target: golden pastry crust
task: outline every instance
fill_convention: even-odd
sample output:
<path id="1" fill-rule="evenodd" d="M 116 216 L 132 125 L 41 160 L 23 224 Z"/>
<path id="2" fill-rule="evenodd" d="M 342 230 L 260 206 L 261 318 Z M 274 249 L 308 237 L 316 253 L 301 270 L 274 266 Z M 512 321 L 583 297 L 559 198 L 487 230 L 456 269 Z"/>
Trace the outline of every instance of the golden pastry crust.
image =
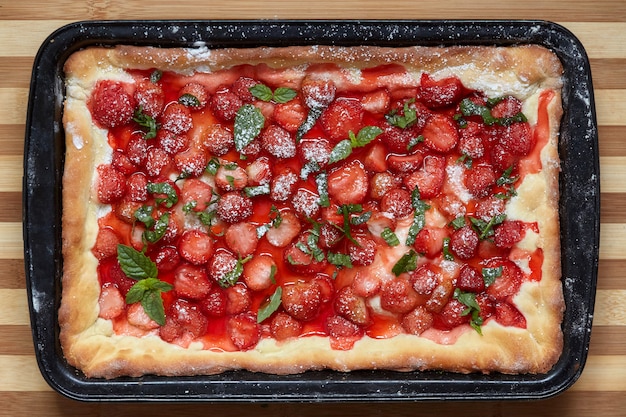
<path id="1" fill-rule="evenodd" d="M 459 372 L 545 373 L 556 363 L 563 349 L 561 325 L 564 308 L 561 281 L 558 206 L 559 158 L 557 148 L 561 106 L 561 65 L 555 55 L 539 46 L 426 48 L 333 47 L 327 46 L 212 50 L 206 49 L 171 49 L 120 46 L 113 48 L 91 48 L 73 54 L 65 64 L 67 90 L 63 118 L 66 135 L 65 170 L 63 180 L 63 260 L 62 299 L 59 315 L 61 345 L 68 362 L 90 377 L 114 378 L 119 376 L 216 374 L 233 368 L 277 374 L 287 374 L 325 368 L 343 371 L 362 369 L 427 370 L 432 369 Z M 350 350 L 332 350 L 328 337 L 312 336 L 279 341 L 263 338 L 254 349 L 243 352 L 220 352 L 205 350 L 196 342 L 185 348 L 165 342 L 154 333 L 141 337 L 115 335 L 111 321 L 99 318 L 98 298 L 100 291 L 96 270 L 98 262 L 91 251 L 98 231 L 97 219 L 103 209 L 94 193 L 96 166 L 110 160 L 111 150 L 107 144 L 107 132 L 93 125 L 87 102 L 93 88 L 99 79 L 132 80 L 124 70 L 154 68 L 186 74 L 198 71 L 204 82 L 210 85 L 215 71 L 239 64 L 264 64 L 266 79 L 297 88 L 305 76 L 333 79 L 339 91 L 358 85 L 362 90 L 418 84 L 421 73 L 426 72 L 436 77 L 457 76 L 466 87 L 482 91 L 491 96 L 513 95 L 523 101 L 531 124 L 536 123 L 537 103 L 542 92 L 549 91 L 554 95 L 548 107 L 548 140 L 541 152 L 541 171 L 526 176 L 507 212 L 510 218 L 537 223 L 541 235 L 532 235 L 527 244 L 543 250 L 542 280 L 535 282 L 525 282 L 513 302 L 527 320 L 527 329 L 500 326 L 494 319 L 482 326 L 482 336 L 465 325 L 450 333 L 430 329 L 420 336 L 402 334 L 386 339 L 361 338 Z M 353 70 L 383 64 L 403 65 L 412 77 L 378 77 L 374 84 L 365 86 Z M 306 71 L 311 63 L 336 63 L 343 70 Z"/>

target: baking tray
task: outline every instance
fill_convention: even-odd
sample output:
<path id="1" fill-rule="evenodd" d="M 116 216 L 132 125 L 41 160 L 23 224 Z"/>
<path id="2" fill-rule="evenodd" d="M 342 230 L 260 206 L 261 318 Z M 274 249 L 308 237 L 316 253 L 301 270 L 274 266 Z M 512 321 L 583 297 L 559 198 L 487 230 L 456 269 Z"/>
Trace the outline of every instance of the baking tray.
<path id="1" fill-rule="evenodd" d="M 592 322 L 598 267 L 600 213 L 599 160 L 596 117 L 589 62 L 583 47 L 574 35 L 561 26 L 544 21 L 269 21 L 99 21 L 79 22 L 60 28 L 44 41 L 34 61 L 25 134 L 23 194 L 23 227 L 27 289 L 35 351 L 41 373 L 51 387 L 69 398 L 86 401 L 259 401 L 266 402 L 466 400 L 542 399 L 561 393 L 573 384 L 581 374 L 586 360 Z M 499 45 L 538 44 L 551 49 L 561 60 L 565 69 L 563 98 L 564 114 L 560 137 L 560 153 L 562 160 L 560 215 L 561 222 L 563 284 L 566 306 L 563 328 L 565 343 L 562 357 L 552 370 L 544 375 L 458 374 L 443 372 L 421 372 L 361 371 L 349 373 L 318 371 L 288 376 L 278 376 L 234 370 L 217 376 L 119 378 L 114 380 L 88 379 L 66 363 L 59 345 L 57 315 L 62 267 L 61 246 L 61 183 L 64 155 L 64 134 L 61 119 L 64 92 L 63 63 L 72 52 L 88 46 L 116 44 L 154 45 L 164 47 L 246 47 L 326 44 L 396 46 Z"/>

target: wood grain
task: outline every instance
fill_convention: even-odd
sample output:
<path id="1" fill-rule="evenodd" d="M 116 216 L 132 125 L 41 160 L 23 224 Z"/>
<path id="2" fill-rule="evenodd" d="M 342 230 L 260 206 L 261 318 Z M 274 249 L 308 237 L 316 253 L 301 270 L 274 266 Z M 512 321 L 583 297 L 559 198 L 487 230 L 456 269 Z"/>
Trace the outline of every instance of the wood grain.
<path id="1" fill-rule="evenodd" d="M 463 1 L 459 0 L 411 2 L 404 0 L 385 5 L 373 0 L 320 1 L 304 3 L 280 0 L 260 1 L 187 0 L 183 2 L 152 0 L 148 4 L 134 0 L 38 0 L 26 2 L 0 0 L 0 166 L 0 262 L 0 360 L 0 416 L 33 415 L 62 416 L 123 416 L 150 415 L 154 417 L 175 415 L 182 417 L 210 413 L 215 415 L 298 416 L 428 416 L 435 415 L 492 416 L 622 416 L 626 407 L 626 229 L 626 78 L 626 3 L 622 0 L 530 0 L 523 2 L 499 2 L 496 8 L 490 0 Z M 81 403 L 70 400 L 53 391 L 41 377 L 35 358 L 27 304 L 21 223 L 22 209 L 22 158 L 28 94 L 34 57 L 42 43 L 54 30 L 73 21 L 100 19 L 204 19 L 222 19 L 442 19 L 546 19 L 562 24 L 580 40 L 590 58 L 599 126 L 601 175 L 601 245 L 597 295 L 589 355 L 583 374 L 570 390 L 557 397 L 537 402 L 414 403 L 358 404 L 149 404 Z"/>

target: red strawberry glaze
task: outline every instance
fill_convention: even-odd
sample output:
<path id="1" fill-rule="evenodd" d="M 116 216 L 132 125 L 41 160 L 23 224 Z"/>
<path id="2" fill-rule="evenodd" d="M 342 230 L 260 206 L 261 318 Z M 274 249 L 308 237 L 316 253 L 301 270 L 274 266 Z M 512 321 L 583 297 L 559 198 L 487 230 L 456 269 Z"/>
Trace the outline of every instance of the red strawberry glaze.
<path id="1" fill-rule="evenodd" d="M 146 132 L 124 115 L 105 115 L 103 121 L 114 120 L 107 139 L 116 156 L 113 168 L 103 165 L 104 181 L 100 194 L 113 208 L 97 222 L 104 232 L 94 250 L 100 259 L 99 276 L 102 288 L 114 286 L 123 298 L 135 281 L 124 276 L 111 248 L 118 243 L 135 247 L 162 266 L 158 278 L 176 286 L 162 295 L 167 321 L 161 334 L 167 340 L 183 346 L 199 340 L 206 349 L 221 351 L 249 350 L 261 339 L 327 336 L 335 349 L 349 349 L 362 337 L 389 338 L 402 333 L 414 333 L 442 344 L 451 344 L 463 333 L 471 330 L 468 317 L 456 314 L 465 307 L 452 296 L 462 265 L 477 272 L 484 266 L 507 265 L 507 276 L 490 289 L 469 281 L 462 281 L 463 290 L 474 291 L 489 312 L 484 316 L 515 327 L 525 323 L 520 312 L 509 303 L 523 281 L 540 281 L 543 252 L 518 250 L 510 232 L 500 242 L 513 242 L 513 248 L 500 247 L 471 229 L 470 217 L 488 221 L 505 209 L 491 200 L 510 191 L 511 185 L 494 184 L 507 167 L 516 187 L 526 175 L 542 169 L 539 150 L 548 141 L 548 105 L 555 96 L 545 93 L 540 96 L 537 124 L 532 130 L 526 125 L 516 125 L 507 141 L 531 131 L 531 142 L 518 143 L 514 152 L 498 141 L 498 130 L 470 117 L 468 132 L 453 118 L 455 106 L 466 96 L 481 104 L 481 94 L 467 90 L 453 77 L 438 82 L 424 75 L 420 85 L 393 90 L 380 89 L 379 77 L 404 78 L 405 69 L 395 64 L 361 70 L 363 83 L 351 89 L 311 80 L 304 82 L 306 92 L 298 91 L 299 82 L 287 79 L 281 71 L 262 65 L 243 65 L 214 73 L 183 76 L 165 71 L 154 89 L 160 93 L 158 107 L 175 109 L 176 124 L 158 112 L 158 121 L 178 131 L 169 139 L 159 130 L 156 140 L 142 137 Z M 437 211 L 442 218 L 437 226 L 428 226 L 409 247 L 420 253 L 420 261 L 439 271 L 443 256 L 452 256 L 456 266 L 425 287 L 413 274 L 374 282 L 367 282 L 368 264 L 380 268 L 380 259 L 397 260 L 400 256 L 381 236 L 386 224 L 391 230 L 412 220 L 411 194 L 417 185 L 427 206 L 426 217 Z M 259 137 L 239 153 L 234 147 L 234 115 L 244 102 L 260 109 L 265 118 Z M 229 254 L 229 272 L 260 256 L 273 260 L 260 281 L 244 274 L 227 284 L 211 277 L 213 255 Z M 353 146 L 346 158 L 329 163 L 334 146 L 367 125 L 401 135 L 401 146 L 382 135 L 361 146 Z M 151 215 L 155 221 L 167 213 L 170 217 L 165 238 L 146 244 L 144 223 L 133 220 L 132 210 L 142 206 L 155 208 Z M 296 100 L 283 104 L 259 101 L 246 90 L 257 85 L 296 88 Z M 419 112 L 419 122 L 405 129 L 390 125 L 384 114 L 392 105 L 401 110 L 408 99 Z M 310 105 L 325 105 L 323 115 L 298 142 L 294 136 Z M 177 201 L 167 208 L 163 193 L 137 193 L 137 185 L 170 183 Z M 256 324 L 256 318 L 279 286 L 283 291 L 282 303 L 268 320 Z M 147 181 L 133 181 L 133 205 L 126 201 L 119 179 L 143 174 Z M 192 85 L 200 94 L 204 105 L 186 107 L 177 101 Z M 145 335 L 120 313 L 113 320 L 118 333 Z M 493 111 L 508 116 L 520 106 L 511 99 Z M 330 253 L 344 255 L 353 265 L 338 267 L 326 258 Z M 146 91 L 150 71 L 130 71 Z M 324 71 L 343 78 L 336 65 L 313 66 L 310 71 Z M 184 322 L 182 306 L 190 306 L 197 325 Z M 465 228 L 458 232 L 447 224 L 460 216 L 465 218 Z M 447 166 L 457 165 L 466 174 L 453 180 Z M 536 224 L 520 224 L 523 231 L 538 232 Z M 533 143 L 527 156 L 518 155 L 526 144 Z M 114 87 L 132 94 L 132 84 Z M 472 158 L 471 167 L 458 161 L 464 156 Z M 470 191 L 461 199 L 458 186 Z M 446 254 L 446 239 L 451 239 L 451 252 Z M 178 316 L 182 331 L 169 315 Z M 359 222 L 362 214 L 373 220 Z M 195 281 L 203 283 L 197 289 L 192 288 Z M 282 322 L 288 330 L 277 331 Z M 371 302 L 380 295 L 381 303 Z M 507 293 L 500 297 L 497 288 Z"/>

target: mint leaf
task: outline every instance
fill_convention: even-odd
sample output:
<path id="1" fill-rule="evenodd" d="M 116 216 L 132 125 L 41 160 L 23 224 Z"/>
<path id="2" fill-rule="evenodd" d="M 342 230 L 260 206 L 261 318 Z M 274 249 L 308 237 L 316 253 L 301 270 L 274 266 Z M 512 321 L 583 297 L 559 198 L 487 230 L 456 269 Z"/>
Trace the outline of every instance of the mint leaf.
<path id="1" fill-rule="evenodd" d="M 144 310 L 149 317 L 161 326 L 165 325 L 165 315 L 163 301 L 161 295 L 161 291 L 157 290 L 153 290 L 146 292 L 144 296 L 141 301 L 141 304 Z"/>
<path id="2" fill-rule="evenodd" d="M 315 180 L 319 196 L 319 205 L 322 207 L 329 207 L 330 203 L 328 191 L 328 179 L 327 174 L 324 170 L 316 176 Z"/>
<path id="3" fill-rule="evenodd" d="M 396 246 L 400 244 L 399 240 L 396 234 L 388 227 L 385 227 L 382 232 L 380 236 L 384 239 L 389 246 Z"/>
<path id="4" fill-rule="evenodd" d="M 186 93 L 179 97 L 178 102 L 186 107 L 199 107 L 200 103 L 199 99 L 195 96 L 189 93 Z"/>
<path id="5" fill-rule="evenodd" d="M 117 257 L 123 272 L 131 279 L 139 280 L 157 277 L 158 271 L 155 263 L 143 253 L 129 246 L 118 244 L 117 247 Z"/>
<path id="6" fill-rule="evenodd" d="M 310 108 L 309 112 L 308 112 L 306 120 L 300 125 L 296 133 L 296 142 L 299 142 L 302 138 L 315 124 L 317 120 L 325 109 L 325 105 L 324 107 L 316 107 Z"/>
<path id="7" fill-rule="evenodd" d="M 218 284 L 223 288 L 227 288 L 232 286 L 236 284 L 243 272 L 243 265 L 251 259 L 253 259 L 251 255 L 243 259 L 238 259 L 238 260 L 233 270 L 227 272 L 224 276 L 219 279 Z"/>
<path id="8" fill-rule="evenodd" d="M 487 268 L 483 268 L 482 271 L 482 275 L 484 282 L 487 287 L 493 284 L 498 277 L 502 276 L 503 272 L 503 268 L 504 267 L 500 266 L 499 267 Z"/>
<path id="9" fill-rule="evenodd" d="M 155 119 L 148 115 L 143 112 L 143 108 L 141 105 L 135 112 L 133 117 L 133 121 L 134 121 L 145 130 L 144 139 L 148 140 L 156 137 L 158 125 Z"/>
<path id="10" fill-rule="evenodd" d="M 236 113 L 234 124 L 234 136 L 235 148 L 239 153 L 258 136 L 265 123 L 265 118 L 258 108 L 250 104 L 244 104 Z"/>
<path id="11" fill-rule="evenodd" d="M 333 265 L 340 267 L 352 268 L 353 267 L 350 256 L 346 254 L 328 252 L 327 257 L 328 262 Z"/>
<path id="12" fill-rule="evenodd" d="M 170 213 L 164 213 L 158 220 L 154 225 L 154 230 L 145 230 L 142 236 L 146 241 L 150 243 L 154 243 L 161 239 L 165 234 L 169 223 Z"/>
<path id="13" fill-rule="evenodd" d="M 278 87 L 274 92 L 273 98 L 275 102 L 280 103 L 285 103 L 295 98 L 297 94 L 297 92 L 293 89 L 285 87 Z"/>
<path id="14" fill-rule="evenodd" d="M 268 102 L 272 100 L 273 96 L 272 90 L 267 86 L 263 84 L 259 83 L 249 88 L 250 93 L 256 98 L 263 101 Z"/>
<path id="15" fill-rule="evenodd" d="M 404 129 L 414 124 L 417 120 L 417 114 L 415 109 L 408 106 L 414 102 L 415 102 L 415 99 L 411 99 L 404 102 L 402 114 L 401 116 L 396 109 L 385 115 L 385 117 L 388 123 L 399 128 Z"/>
<path id="16" fill-rule="evenodd" d="M 289 88 L 285 87 L 278 87 L 273 93 L 271 88 L 265 85 L 259 83 L 248 89 L 252 95 L 262 101 L 268 102 L 273 101 L 281 104 L 286 103 L 296 97 L 297 93 L 294 89 Z"/>
<path id="17" fill-rule="evenodd" d="M 470 326 L 475 329 L 478 333 L 482 335 L 481 325 L 482 325 L 484 320 L 480 315 L 480 307 L 476 299 L 476 294 L 469 292 L 464 292 L 458 288 L 456 288 L 452 297 L 457 300 L 467 307 L 461 314 L 463 316 L 471 315 Z"/>
<path id="18" fill-rule="evenodd" d="M 413 222 L 410 227 L 408 232 L 407 237 L 405 244 L 409 246 L 413 245 L 419 232 L 425 227 L 426 223 L 425 214 L 426 210 L 432 208 L 428 204 L 421 199 L 419 188 L 416 186 L 411 194 L 411 203 L 414 210 L 414 215 Z"/>
<path id="19" fill-rule="evenodd" d="M 454 261 L 454 257 L 450 249 L 450 244 L 451 238 L 447 237 L 443 239 L 443 253 L 444 259 L 450 261 Z"/>
<path id="20" fill-rule="evenodd" d="M 417 267 L 418 254 L 412 248 L 408 253 L 404 254 L 393 267 L 392 271 L 396 277 L 401 275 L 402 273 L 412 271 L 416 269 Z"/>
<path id="21" fill-rule="evenodd" d="M 154 208 L 153 206 L 146 206 L 144 205 L 136 210 L 134 213 L 134 218 L 143 223 L 147 229 L 153 228 L 155 221 L 152 215 Z"/>
<path id="22" fill-rule="evenodd" d="M 162 71 L 157 69 L 156 69 L 151 73 L 150 78 L 150 82 L 153 83 L 157 83 L 162 77 Z"/>
<path id="23" fill-rule="evenodd" d="M 349 135 L 350 140 L 352 148 L 360 147 L 364 147 L 372 141 L 379 135 L 384 131 L 376 126 L 366 126 L 361 129 L 356 136 L 350 130 Z"/>
<path id="24" fill-rule="evenodd" d="M 331 164 L 340 161 L 349 157 L 352 152 L 352 147 L 351 142 L 348 138 L 339 142 L 332 150 L 330 154 L 329 161 L 328 163 Z"/>
<path id="25" fill-rule="evenodd" d="M 176 190 L 170 183 L 166 182 L 160 183 L 147 183 L 147 191 L 152 194 L 161 194 L 166 197 L 155 197 L 155 201 L 159 204 L 164 203 L 167 208 L 173 207 L 178 201 L 178 196 Z"/>
<path id="26" fill-rule="evenodd" d="M 258 311 L 257 318 L 257 323 L 261 323 L 272 315 L 280 306 L 282 302 L 282 287 L 279 286 L 271 296 L 268 303 L 260 307 Z"/>

